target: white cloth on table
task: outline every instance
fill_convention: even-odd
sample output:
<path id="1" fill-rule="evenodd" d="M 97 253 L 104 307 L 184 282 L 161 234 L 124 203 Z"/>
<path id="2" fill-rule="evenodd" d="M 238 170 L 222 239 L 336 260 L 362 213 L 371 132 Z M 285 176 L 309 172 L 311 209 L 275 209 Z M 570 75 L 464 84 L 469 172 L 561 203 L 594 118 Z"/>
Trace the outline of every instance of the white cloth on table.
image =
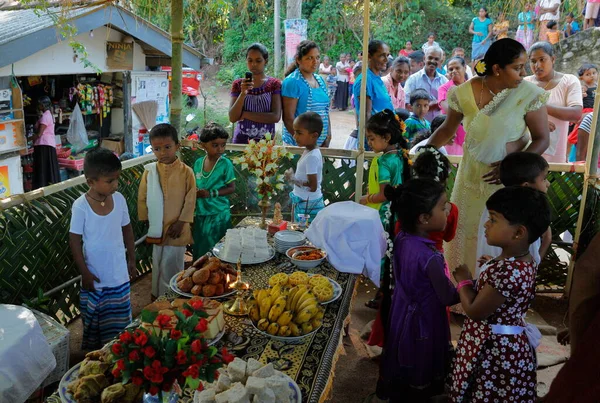
<path id="1" fill-rule="evenodd" d="M 376 286 L 380 286 L 381 261 L 387 248 L 386 235 L 377 210 L 349 201 L 332 204 L 320 211 L 305 233 L 310 242 L 327 252 L 329 262 L 340 272 L 356 274 L 364 274 L 371 279 Z"/>
<path id="2" fill-rule="evenodd" d="M 487 255 L 494 258 L 500 255 L 502 252 L 501 248 L 489 245 L 485 236 L 485 224 L 489 219 L 489 211 L 485 208 L 481 217 L 479 226 L 477 244 L 477 252 L 476 256 L 478 260 L 482 255 Z M 531 244 L 529 250 L 536 265 L 539 265 L 541 261 L 540 252 L 541 242 L 541 238 L 539 238 Z M 478 279 L 483 267 L 477 265 L 475 273 L 475 278 Z"/>
<path id="3" fill-rule="evenodd" d="M 0 402 L 12 402 L 17 403 L 24 402 L 43 382 L 56 366 L 56 360 L 37 320 L 30 310 L 20 306 L 0 304 Z"/>
<path id="4" fill-rule="evenodd" d="M 184 269 L 184 264 L 186 248 L 185 246 L 166 246 L 153 245 L 152 283 L 152 295 L 156 297 L 163 295 L 170 290 L 169 282 L 173 276 Z"/>

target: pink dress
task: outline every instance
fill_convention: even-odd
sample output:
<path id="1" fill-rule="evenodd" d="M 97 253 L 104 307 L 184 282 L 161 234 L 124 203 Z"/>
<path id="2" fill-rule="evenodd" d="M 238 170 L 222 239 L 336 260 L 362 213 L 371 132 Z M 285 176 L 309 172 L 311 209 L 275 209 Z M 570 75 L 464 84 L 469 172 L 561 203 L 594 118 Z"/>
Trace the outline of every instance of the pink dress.
<path id="1" fill-rule="evenodd" d="M 50 146 L 56 148 L 56 142 L 54 130 L 54 119 L 52 113 L 48 110 L 43 113 L 43 114 L 37 123 L 36 128 L 40 125 L 45 125 L 45 128 L 42 134 L 37 140 L 34 144 L 34 146 L 38 146 L 43 145 Z"/>
<path id="2" fill-rule="evenodd" d="M 456 131 L 456 136 L 454 140 L 454 144 L 450 145 L 445 145 L 446 150 L 449 155 L 463 155 L 463 150 L 462 146 L 464 142 L 466 133 L 464 129 L 462 123 Z M 443 113 L 447 115 L 447 110 L 442 107 L 442 101 L 446 101 L 447 97 L 448 90 L 455 85 L 453 81 L 449 79 L 449 81 L 441 86 L 438 90 L 438 104 Z"/>
<path id="3" fill-rule="evenodd" d="M 392 76 L 389 74 L 381 78 L 389 95 L 392 101 L 393 107 L 396 109 L 400 108 L 404 109 L 406 106 L 406 101 L 405 92 L 401 84 L 397 85 L 397 90 L 394 90 Z"/>
<path id="4" fill-rule="evenodd" d="M 578 106 L 583 107 L 583 98 L 581 88 L 581 84 L 576 76 L 569 74 L 564 74 L 560 81 L 555 87 L 548 91 L 551 94 L 547 105 L 552 105 L 566 107 Z M 549 116 L 548 121 L 553 122 L 556 127 L 555 131 L 550 133 L 550 145 L 543 155 L 548 162 L 559 163 L 566 163 L 568 158 L 567 151 L 567 142 L 569 131 L 569 122 L 565 121 Z M 527 76 L 524 80 L 535 82 L 535 76 Z"/>

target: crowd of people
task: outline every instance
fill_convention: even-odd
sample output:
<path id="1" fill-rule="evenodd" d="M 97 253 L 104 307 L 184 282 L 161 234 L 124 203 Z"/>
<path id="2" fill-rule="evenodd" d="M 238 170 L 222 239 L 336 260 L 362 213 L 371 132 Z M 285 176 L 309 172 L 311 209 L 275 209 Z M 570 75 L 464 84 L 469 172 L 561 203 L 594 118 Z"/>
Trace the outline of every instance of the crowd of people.
<path id="1" fill-rule="evenodd" d="M 229 119 L 236 123 L 232 142 L 241 144 L 275 135 L 275 123 L 283 120 L 283 144 L 305 148 L 294 172 L 286 173 L 294 205 L 310 204 L 313 217 L 324 205 L 322 193 L 323 163 L 320 149 L 331 142 L 330 110 L 354 106 L 358 123 L 361 108 L 365 108 L 366 147 L 378 154 L 370 165 L 367 193 L 359 202 L 378 211 L 383 226 L 394 241 L 391 253 L 382 263 L 380 298 L 371 304 L 379 309 L 369 342 L 383 346 L 377 395 L 392 402 L 422 402 L 447 392 L 452 402 L 536 401 L 536 335 L 523 319 L 534 298 L 537 266 L 546 253 L 550 242 L 550 207 L 545 194 L 548 189 L 548 163 L 583 158 L 590 132 L 593 101 L 598 79 L 598 66 L 586 64 L 574 75 L 555 70 L 554 47 L 546 41 L 526 45 L 508 37 L 508 23 L 501 17 L 494 25 L 483 8 L 472 22 L 474 63 L 471 70 L 462 48 L 455 48 L 447 60 L 433 33 L 418 51 L 409 42 L 392 61 L 387 43 L 373 39 L 368 46 L 368 66 L 355 65 L 348 54 L 342 54 L 334 66 L 313 40 L 302 41 L 283 81 L 265 74 L 269 53 L 262 44 L 253 44 L 245 52 L 249 74 L 232 85 Z M 203 255 L 222 238 L 231 224 L 229 195 L 235 192 L 235 171 L 224 150 L 229 137 L 225 128 L 210 122 L 198 136 L 205 153 L 191 168 L 178 159 L 179 135 L 169 123 L 155 126 L 148 135 L 158 162 L 147 165 L 139 188 L 138 211 L 140 220 L 149 220 L 148 242 L 153 242 L 152 295 L 158 297 L 169 288 L 168 280 L 184 268 L 185 249 L 192 243 L 194 259 Z M 70 243 L 76 264 L 82 275 L 81 308 L 84 327 L 84 349 L 97 348 L 111 339 L 131 320 L 129 280 L 135 276 L 133 236 L 126 201 L 116 190 L 121 167 L 119 159 L 107 150 L 97 149 L 86 154 L 84 170 L 89 190 L 73 204 Z M 448 307 L 460 303 L 467 317 L 456 350 L 450 344 Z M 463 155 L 450 199 L 445 192 L 451 164 L 445 155 Z M 540 0 L 540 22 L 550 13 L 556 0 Z M 355 129 L 346 143 L 347 148 L 359 147 Z M 366 100 L 362 106 L 359 89 L 366 78 Z M 536 21 L 527 8 L 523 15 L 524 25 Z M 527 64 L 534 74 L 526 77 Z"/>

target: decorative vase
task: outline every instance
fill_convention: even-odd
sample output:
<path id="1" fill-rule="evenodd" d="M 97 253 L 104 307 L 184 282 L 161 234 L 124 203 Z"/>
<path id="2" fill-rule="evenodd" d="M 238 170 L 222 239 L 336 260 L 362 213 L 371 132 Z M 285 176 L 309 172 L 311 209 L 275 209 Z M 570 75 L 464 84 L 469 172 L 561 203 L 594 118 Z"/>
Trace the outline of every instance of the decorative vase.
<path id="1" fill-rule="evenodd" d="M 152 395 L 148 393 L 144 393 L 142 403 L 177 403 L 179 397 L 175 390 L 171 390 L 170 392 L 162 392 L 162 399 L 160 394 Z"/>
<path id="2" fill-rule="evenodd" d="M 262 217 L 260 227 L 261 229 L 265 229 L 267 228 L 266 217 L 268 209 L 271 205 L 270 201 L 265 197 L 264 197 L 259 201 L 258 206 L 261 208 L 262 212 Z"/>

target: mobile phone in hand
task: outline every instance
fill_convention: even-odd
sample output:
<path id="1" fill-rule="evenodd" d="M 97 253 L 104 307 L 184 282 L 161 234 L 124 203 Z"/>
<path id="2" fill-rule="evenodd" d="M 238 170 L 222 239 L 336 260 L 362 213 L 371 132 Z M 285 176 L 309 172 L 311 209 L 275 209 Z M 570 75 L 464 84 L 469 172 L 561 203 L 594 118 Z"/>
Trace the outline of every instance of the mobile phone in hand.
<path id="1" fill-rule="evenodd" d="M 246 72 L 245 75 L 245 80 L 248 82 L 252 80 L 252 73 L 250 72 Z"/>

